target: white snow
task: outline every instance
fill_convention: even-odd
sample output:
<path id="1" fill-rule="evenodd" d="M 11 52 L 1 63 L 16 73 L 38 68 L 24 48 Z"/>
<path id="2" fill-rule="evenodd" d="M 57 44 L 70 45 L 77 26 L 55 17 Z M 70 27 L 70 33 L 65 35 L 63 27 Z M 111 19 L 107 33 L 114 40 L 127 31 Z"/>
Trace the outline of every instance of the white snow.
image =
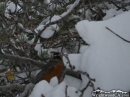
<path id="1" fill-rule="evenodd" d="M 10 10 L 11 12 L 15 12 L 16 8 L 16 5 L 12 2 L 8 2 L 7 7 L 8 5 L 7 10 Z"/>
<path id="2" fill-rule="evenodd" d="M 55 15 L 51 18 L 51 22 L 57 21 L 57 20 L 61 19 L 61 16 L 57 15 Z"/>
<path id="3" fill-rule="evenodd" d="M 51 77 L 50 84 L 51 86 L 56 87 L 54 86 L 58 85 L 58 80 L 56 76 L 52 78 Z"/>
<path id="4" fill-rule="evenodd" d="M 54 32 L 59 30 L 59 26 L 56 24 L 52 24 L 54 25 L 51 25 L 44 30 L 41 35 L 42 38 L 50 38 L 54 33 Z M 42 25 L 42 24 L 38 26 L 34 31 L 37 33 L 38 33 L 43 30 L 45 25 Z M 51 22 L 55 21 L 60 19 L 61 17 L 57 15 L 54 15 L 51 19 Z M 48 24 L 50 21 L 49 21 L 45 24 Z"/>
<path id="5" fill-rule="evenodd" d="M 28 97 L 41 97 L 42 93 L 45 97 L 66 97 L 65 94 L 66 96 L 65 91 L 67 92 L 67 97 L 69 96 L 70 97 L 79 97 L 79 96 L 81 93 L 75 88 L 71 86 L 68 86 L 63 82 L 62 82 L 58 85 L 54 87 L 49 84 L 49 83 L 44 80 L 42 81 L 41 81 L 34 86 L 36 87 L 34 87 L 32 92 L 30 96 Z M 67 86 L 67 88 L 65 87 Z"/>
<path id="6" fill-rule="evenodd" d="M 31 30 L 26 28 L 25 30 L 24 28 L 25 32 L 29 33 L 33 33 Z"/>
<path id="7" fill-rule="evenodd" d="M 51 93 L 49 93 L 44 97 L 65 97 L 65 90 L 66 84 L 63 82 L 61 83 L 54 88 L 53 89 L 53 90 L 49 92 Z"/>
<path id="8" fill-rule="evenodd" d="M 50 53 L 57 50 L 51 49 L 53 48 L 45 49 L 42 47 L 42 43 L 40 43 L 40 40 L 38 40 L 36 46 L 33 48 L 39 53 L 37 53 L 39 57 L 44 56 L 41 54 L 44 54 L 44 52 L 48 52 L 46 53 L 50 56 L 52 54 Z M 32 44 L 34 40 L 33 38 L 30 42 L 29 40 L 28 43 Z"/>
<path id="9" fill-rule="evenodd" d="M 76 0 L 74 3 L 74 4 L 71 5 L 67 11 L 62 14 L 61 13 L 61 17 L 64 17 L 68 15 L 74 8 L 76 6 L 79 4 L 80 0 Z"/>
<path id="10" fill-rule="evenodd" d="M 53 88 L 47 81 L 43 80 L 44 81 L 41 81 L 37 84 L 35 86 L 33 89 L 33 90 L 30 96 L 28 97 L 41 97 L 42 94 L 45 95 L 50 92 Z"/>
<path id="11" fill-rule="evenodd" d="M 76 88 L 72 87 L 68 87 L 67 90 L 67 97 L 79 97 L 81 93 L 80 94 L 80 90 L 79 92 Z"/>
<path id="12" fill-rule="evenodd" d="M 40 33 L 38 32 L 44 29 L 44 25 L 39 25 L 34 31 L 37 33 Z"/>
<path id="13" fill-rule="evenodd" d="M 95 87 L 99 87 L 104 90 L 120 89 L 125 91 L 129 91 L 130 90 L 130 86 L 129 81 L 130 83 L 130 76 L 129 78 L 130 72 L 130 59 L 129 61 L 130 55 L 130 51 L 129 53 L 130 48 L 130 44 L 124 41 L 118 37 L 108 30 L 105 28 L 107 27 L 122 37 L 128 40 L 129 40 L 130 36 L 130 32 L 129 34 L 130 29 L 129 24 L 130 26 L 130 18 L 129 20 L 130 15 L 130 11 L 129 11 L 110 19 L 105 21 L 95 22 L 90 22 L 86 20 L 77 23 L 76 28 L 78 31 L 81 37 L 90 45 L 82 55 L 81 62 L 81 70 L 86 71 L 91 75 L 89 76 L 96 79 L 95 86 Z"/>
<path id="14" fill-rule="evenodd" d="M 66 75 L 65 76 L 64 81 L 68 86 L 72 86 L 78 89 L 80 89 L 82 82 L 82 81 L 76 78 Z"/>
<path id="15" fill-rule="evenodd" d="M 10 13 L 9 15 L 10 12 L 13 13 L 16 11 L 22 12 L 22 10 L 20 6 L 15 4 L 14 2 L 8 1 L 6 5 L 7 6 L 5 12 L 5 16 L 10 19 L 11 17 Z"/>
<path id="16" fill-rule="evenodd" d="M 41 42 L 40 44 L 40 40 L 38 40 L 36 45 L 34 49 L 37 51 L 41 51 L 42 47 L 41 48 L 42 44 Z"/>
<path id="17" fill-rule="evenodd" d="M 53 35 L 55 31 L 59 30 L 59 26 L 58 28 L 57 24 L 53 24 L 55 25 L 52 25 L 46 28 L 41 35 L 42 38 L 49 38 Z"/>

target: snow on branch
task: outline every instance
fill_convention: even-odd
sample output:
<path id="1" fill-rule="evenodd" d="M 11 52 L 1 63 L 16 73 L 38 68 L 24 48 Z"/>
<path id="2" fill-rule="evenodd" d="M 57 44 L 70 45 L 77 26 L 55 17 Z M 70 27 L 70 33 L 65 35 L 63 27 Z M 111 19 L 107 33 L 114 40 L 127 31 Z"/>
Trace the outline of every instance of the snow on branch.
<path id="1" fill-rule="evenodd" d="M 31 84 L 25 85 L 21 85 L 16 83 L 14 84 L 9 84 L 5 86 L 0 86 L 0 90 L 1 92 L 5 92 L 10 91 L 15 89 L 16 90 L 21 93 L 19 97 L 26 97 L 28 94 L 29 96 L 32 91 L 35 85 L 36 84 L 29 83 Z"/>
<path id="2" fill-rule="evenodd" d="M 24 90 L 20 95 L 19 97 L 27 97 L 28 94 L 28 97 L 31 93 L 35 85 L 36 84 L 29 83 L 31 84 L 26 85 L 25 89 Z"/>
<path id="3" fill-rule="evenodd" d="M 20 92 L 22 92 L 24 90 L 25 86 L 26 85 L 21 85 L 16 83 L 14 84 L 9 84 L 5 86 L 0 86 L 0 90 L 1 92 L 5 92 L 15 89 L 19 91 Z"/>
<path id="4" fill-rule="evenodd" d="M 76 0 L 72 6 L 71 4 L 71 7 L 66 11 L 68 12 L 64 12 L 64 13 L 60 15 L 62 17 L 57 20 L 53 21 L 52 21 L 48 23 L 44 26 L 43 30 L 40 31 L 34 41 L 34 43 L 37 42 L 37 41 L 39 37 L 45 29 L 49 26 L 53 24 L 55 24 L 63 20 L 63 18 L 64 18 L 69 15 L 76 6 L 78 6 L 78 5 L 80 1 L 81 0 Z"/>

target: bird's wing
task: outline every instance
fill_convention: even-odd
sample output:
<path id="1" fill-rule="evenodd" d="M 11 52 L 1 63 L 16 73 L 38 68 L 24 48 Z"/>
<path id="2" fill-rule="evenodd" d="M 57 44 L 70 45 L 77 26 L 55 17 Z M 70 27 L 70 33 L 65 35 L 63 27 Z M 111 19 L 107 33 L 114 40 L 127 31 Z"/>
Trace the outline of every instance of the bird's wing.
<path id="1" fill-rule="evenodd" d="M 34 84 L 35 82 L 35 84 L 42 80 L 43 80 L 44 76 L 50 72 L 52 69 L 53 71 L 53 69 L 57 63 L 57 61 L 50 61 L 45 65 L 47 66 L 44 66 L 40 72 L 39 72 L 35 78 Z"/>

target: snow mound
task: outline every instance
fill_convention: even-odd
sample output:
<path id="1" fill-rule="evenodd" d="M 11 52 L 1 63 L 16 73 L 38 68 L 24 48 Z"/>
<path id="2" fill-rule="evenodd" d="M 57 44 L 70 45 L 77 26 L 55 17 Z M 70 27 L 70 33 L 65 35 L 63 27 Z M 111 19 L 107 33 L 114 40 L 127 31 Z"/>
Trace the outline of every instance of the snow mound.
<path id="1" fill-rule="evenodd" d="M 80 21 L 81 22 L 77 23 L 76 28 L 79 34 L 90 46 L 86 48 L 86 49 L 82 55 L 81 58 L 81 70 L 89 73 L 91 78 L 95 78 L 96 80 L 95 84 L 94 82 L 96 88 L 99 87 L 104 90 L 108 90 L 107 91 L 114 89 L 120 89 L 125 91 L 129 91 L 130 89 L 130 64 L 130 43 L 127 42 L 123 40 L 111 32 L 110 30 L 106 29 L 106 27 L 107 27 L 120 36 L 129 41 L 130 41 L 130 26 L 129 28 L 130 22 L 130 18 L 129 20 L 130 15 L 130 11 L 126 12 L 124 12 L 124 13 L 112 18 L 108 20 L 96 22 L 92 21 L 93 22 L 86 21 L 88 20 Z"/>
<path id="2" fill-rule="evenodd" d="M 67 96 L 72 97 L 79 97 L 80 93 L 81 95 L 80 91 L 78 91 L 75 87 L 69 86 L 67 86 L 65 82 L 63 82 L 54 87 L 52 87 L 49 83 L 44 80 L 42 81 L 41 81 L 38 83 L 37 83 L 32 92 L 30 96 L 28 97 L 41 97 L 43 95 L 46 97 L 69 97 Z"/>
<path id="3" fill-rule="evenodd" d="M 35 86 L 33 89 L 33 90 L 30 96 L 28 97 L 41 97 L 42 94 L 45 95 L 50 92 L 53 88 L 47 81 L 43 80 L 41 81 L 37 84 Z"/>

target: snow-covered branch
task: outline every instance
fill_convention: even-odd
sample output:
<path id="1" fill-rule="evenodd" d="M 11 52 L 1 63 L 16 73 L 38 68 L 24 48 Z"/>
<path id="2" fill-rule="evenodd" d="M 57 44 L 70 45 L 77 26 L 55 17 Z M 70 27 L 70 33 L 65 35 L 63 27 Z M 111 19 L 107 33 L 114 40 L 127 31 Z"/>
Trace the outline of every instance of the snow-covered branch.
<path id="1" fill-rule="evenodd" d="M 49 26 L 53 24 L 59 23 L 61 21 L 65 18 L 67 17 L 65 16 L 67 16 L 72 12 L 75 7 L 77 7 L 80 1 L 81 0 L 76 0 L 72 6 L 71 4 L 71 7 L 66 11 L 68 12 L 64 12 L 64 13 L 60 15 L 61 18 L 57 20 L 53 21 L 52 21 L 48 23 L 44 26 L 43 30 L 40 31 L 36 37 L 34 41 L 35 44 L 37 42 L 39 37 L 45 29 Z"/>
<path id="2" fill-rule="evenodd" d="M 0 54 L 0 58 L 3 59 L 7 59 L 11 61 L 17 62 L 28 63 L 32 63 L 30 64 L 38 66 L 43 67 L 44 64 L 45 66 L 45 63 L 39 61 L 29 58 L 25 57 L 21 57 L 16 55 L 4 54 Z"/>
<path id="3" fill-rule="evenodd" d="M 27 85 L 21 85 L 16 83 L 14 84 L 9 84 L 5 86 L 0 86 L 0 91 L 3 92 L 7 92 L 12 90 L 16 90 L 20 93 L 21 93 L 19 97 L 24 97 L 28 95 L 30 95 L 31 91 L 32 93 L 33 87 L 36 85 L 31 83 Z"/>
<path id="4" fill-rule="evenodd" d="M 19 91 L 20 92 L 22 92 L 24 90 L 25 86 L 26 85 L 21 85 L 16 83 L 14 84 L 9 84 L 5 86 L 0 86 L 0 90 L 1 92 L 5 92 L 15 89 Z"/>
<path id="5" fill-rule="evenodd" d="M 28 97 L 31 93 L 35 85 L 36 84 L 29 83 L 31 84 L 26 85 L 26 86 L 24 90 L 20 95 L 19 97 L 26 97 L 28 94 Z"/>

